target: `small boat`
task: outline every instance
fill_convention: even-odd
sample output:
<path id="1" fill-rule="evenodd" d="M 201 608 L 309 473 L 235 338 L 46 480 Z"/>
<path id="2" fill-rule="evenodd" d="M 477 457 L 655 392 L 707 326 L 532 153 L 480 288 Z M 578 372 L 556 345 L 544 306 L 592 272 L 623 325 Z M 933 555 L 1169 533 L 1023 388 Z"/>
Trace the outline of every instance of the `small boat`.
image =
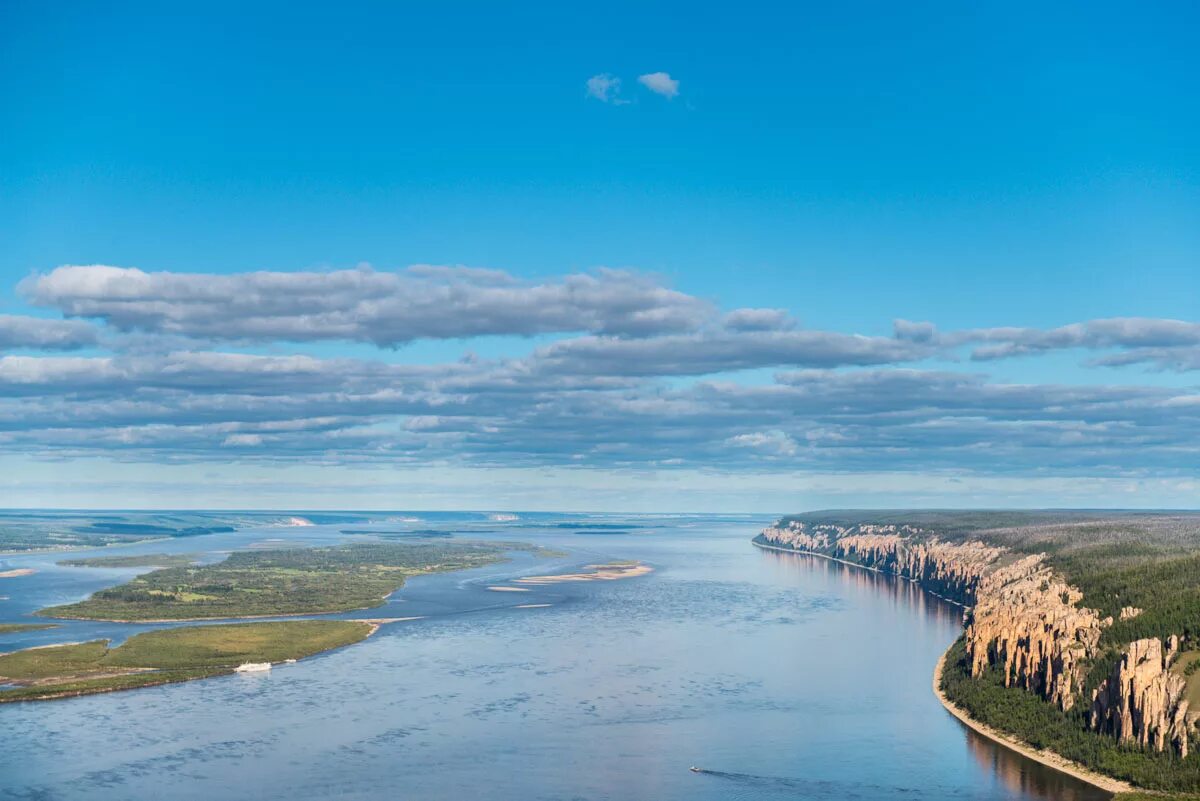
<path id="1" fill-rule="evenodd" d="M 696 766 L 692 766 L 688 769 L 692 772 L 700 773 L 704 770 Z"/>
<path id="2" fill-rule="evenodd" d="M 269 671 L 272 666 L 270 662 L 263 662 L 259 663 L 244 663 L 235 668 L 235 672 L 244 673 Z"/>

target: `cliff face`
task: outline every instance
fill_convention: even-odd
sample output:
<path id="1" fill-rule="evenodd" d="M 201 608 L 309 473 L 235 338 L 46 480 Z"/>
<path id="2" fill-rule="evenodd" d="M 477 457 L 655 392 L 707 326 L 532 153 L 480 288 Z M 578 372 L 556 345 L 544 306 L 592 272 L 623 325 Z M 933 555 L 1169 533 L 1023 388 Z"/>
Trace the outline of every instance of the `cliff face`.
<path id="1" fill-rule="evenodd" d="M 793 522 L 786 528 L 776 527 L 765 529 L 761 535 L 768 544 L 822 553 L 919 581 L 926 588 L 967 605 L 974 603 L 977 584 L 1004 551 L 978 542 L 958 544 L 941 542 L 935 539 L 917 539 L 913 536 L 924 532 L 920 529 L 909 526 L 879 526 L 863 525 L 848 529 L 831 525 L 806 526 L 802 523 Z"/>
<path id="2" fill-rule="evenodd" d="M 1090 661 L 1096 657 L 1102 631 L 1113 619 L 1101 619 L 1096 611 L 1079 605 L 1083 595 L 1052 572 L 1040 554 L 1015 559 L 1007 551 L 978 542 L 946 543 L 913 526 L 859 526 L 809 525 L 794 520 L 787 526 L 764 529 L 762 539 L 766 544 L 829 555 L 919 581 L 924 587 L 973 607 L 964 636 L 973 677 L 993 666 L 1002 671 L 1006 686 L 1016 686 L 1037 694 L 1066 711 L 1079 701 Z M 1185 679 L 1169 671 L 1169 663 L 1180 647 L 1176 636 L 1164 648 L 1157 639 L 1132 642 L 1093 696 L 1089 719 L 1093 729 L 1148 748 L 1171 748 L 1186 756 L 1189 734 L 1200 716 L 1188 710 Z M 1141 610 L 1129 606 L 1121 611 L 1121 620 L 1135 617 Z"/>
<path id="3" fill-rule="evenodd" d="M 1194 725 L 1197 716 L 1189 711 L 1189 703 L 1185 697 L 1186 679 L 1169 671 L 1171 661 L 1178 654 L 1179 638 L 1172 636 L 1164 650 L 1162 641 L 1153 638 L 1135 641 L 1129 644 L 1107 678 L 1093 694 L 1090 722 L 1094 730 L 1111 734 L 1122 742 L 1133 742 L 1162 751 L 1169 745 L 1183 757 L 1188 754 L 1188 732 Z"/>
<path id="4" fill-rule="evenodd" d="M 978 676 L 990 665 L 1001 667 L 1006 686 L 1019 686 L 1036 693 L 1066 710 L 1072 707 L 1082 686 L 1086 670 L 1085 661 L 1095 655 L 1101 632 L 1101 622 L 1097 611 L 1076 606 L 1082 594 L 1058 578 L 1044 565 L 1042 555 L 1033 555 L 995 569 L 982 578 L 977 589 L 978 600 L 966 632 L 966 645 L 973 675 Z"/>

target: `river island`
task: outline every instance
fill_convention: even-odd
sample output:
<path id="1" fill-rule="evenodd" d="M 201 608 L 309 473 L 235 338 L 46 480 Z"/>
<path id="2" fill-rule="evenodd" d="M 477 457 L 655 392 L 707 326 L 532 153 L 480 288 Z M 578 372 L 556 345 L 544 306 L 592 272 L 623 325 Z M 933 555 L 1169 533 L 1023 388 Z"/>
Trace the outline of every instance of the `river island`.
<path id="1" fill-rule="evenodd" d="M 537 556 L 563 556 L 562 552 L 516 542 L 418 538 L 399 542 L 377 541 L 328 546 L 238 551 L 215 563 L 199 563 L 201 554 L 107 555 L 60 561 L 61 565 L 84 569 L 143 567 L 157 568 L 77 602 L 38 610 L 41 617 L 130 623 L 165 623 L 312 616 L 377 608 L 409 578 L 432 573 L 466 570 L 506 560 L 506 552 L 525 550 Z M 0 654 L 0 702 L 53 699 L 194 680 L 238 672 L 260 671 L 361 641 L 388 623 L 420 619 L 412 616 L 349 620 L 313 619 L 190 625 L 139 633 L 115 648 L 105 639 L 42 646 Z M 644 575 L 650 568 L 633 561 L 588 566 L 583 573 L 518 578 L 513 581 L 548 585 L 561 581 L 606 580 Z M 0 631 L 15 632 L 54 628 L 57 623 L 4 624 Z M 525 604 L 519 608 L 541 608 L 549 604 Z"/>

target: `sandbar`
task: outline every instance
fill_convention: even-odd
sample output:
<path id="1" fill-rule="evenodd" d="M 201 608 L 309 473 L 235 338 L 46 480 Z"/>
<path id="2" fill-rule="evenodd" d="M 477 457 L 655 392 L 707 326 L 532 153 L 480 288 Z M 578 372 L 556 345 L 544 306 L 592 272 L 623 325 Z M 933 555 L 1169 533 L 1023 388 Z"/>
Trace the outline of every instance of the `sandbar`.
<path id="1" fill-rule="evenodd" d="M 513 583 L 533 585 L 542 585 L 569 582 L 592 581 L 609 581 L 637 577 L 653 572 L 653 567 L 637 562 L 624 563 L 596 564 L 584 566 L 588 572 L 540 576 L 532 576 L 515 579 Z"/>

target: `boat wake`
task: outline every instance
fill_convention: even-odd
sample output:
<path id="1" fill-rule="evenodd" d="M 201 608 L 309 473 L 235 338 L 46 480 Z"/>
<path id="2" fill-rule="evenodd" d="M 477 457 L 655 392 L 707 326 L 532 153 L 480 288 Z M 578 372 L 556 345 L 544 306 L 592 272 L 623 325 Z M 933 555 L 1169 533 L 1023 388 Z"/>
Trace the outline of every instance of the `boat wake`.
<path id="1" fill-rule="evenodd" d="M 732 790 L 725 796 L 732 799 L 769 797 L 777 794 L 781 797 L 812 799 L 860 799 L 873 801 L 896 798 L 931 799 L 963 799 L 962 788 L 914 787 L 828 780 L 811 780 L 791 777 L 769 776 L 707 769 L 693 766 L 692 772 L 719 779 L 741 786 Z M 974 801 L 999 801 L 1007 796 L 994 793 L 974 793 L 969 796 Z"/>

